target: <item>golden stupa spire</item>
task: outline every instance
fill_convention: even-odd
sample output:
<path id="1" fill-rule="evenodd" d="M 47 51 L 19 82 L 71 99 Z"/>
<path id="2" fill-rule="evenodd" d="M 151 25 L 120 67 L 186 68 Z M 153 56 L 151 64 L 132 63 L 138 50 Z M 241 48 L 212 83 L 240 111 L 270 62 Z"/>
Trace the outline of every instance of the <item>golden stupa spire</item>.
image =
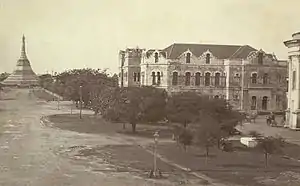
<path id="1" fill-rule="evenodd" d="M 25 37 L 23 33 L 22 42 L 21 55 L 21 57 L 19 58 L 23 59 L 27 59 L 25 47 Z"/>

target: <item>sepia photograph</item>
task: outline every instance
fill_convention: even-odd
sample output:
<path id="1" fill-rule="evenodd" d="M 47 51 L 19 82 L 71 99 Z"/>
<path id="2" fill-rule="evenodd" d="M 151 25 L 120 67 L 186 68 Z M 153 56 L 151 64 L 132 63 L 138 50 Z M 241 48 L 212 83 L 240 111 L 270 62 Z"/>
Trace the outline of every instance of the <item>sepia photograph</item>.
<path id="1" fill-rule="evenodd" d="M 300 0 L 98 0 L 0 0 L 0 186 L 300 186 Z"/>

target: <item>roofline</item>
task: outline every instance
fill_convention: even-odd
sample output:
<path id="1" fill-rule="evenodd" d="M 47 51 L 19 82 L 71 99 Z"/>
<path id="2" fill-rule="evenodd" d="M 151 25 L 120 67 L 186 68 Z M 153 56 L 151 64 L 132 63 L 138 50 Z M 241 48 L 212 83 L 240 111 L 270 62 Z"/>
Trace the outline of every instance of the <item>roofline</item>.
<path id="1" fill-rule="evenodd" d="M 292 35 L 293 38 L 295 35 L 299 35 L 300 33 L 300 32 L 297 32 L 293 34 Z"/>
<path id="2" fill-rule="evenodd" d="M 241 46 L 228 58 L 231 59 L 232 57 L 233 56 L 245 46 Z"/>
<path id="3" fill-rule="evenodd" d="M 172 46 L 170 50 L 169 54 L 167 54 L 168 58 L 169 58 L 173 50 L 175 43 L 174 43 L 170 46 Z"/>
<path id="4" fill-rule="evenodd" d="M 171 44 L 174 46 L 175 45 L 207 45 L 222 46 L 233 46 L 238 47 L 245 46 L 247 45 L 235 44 L 220 44 L 206 43 L 175 43 Z"/>
<path id="5" fill-rule="evenodd" d="M 300 39 L 291 39 L 293 40 L 288 40 L 283 42 L 286 47 L 287 45 L 287 48 L 289 44 L 295 44 L 300 43 Z"/>

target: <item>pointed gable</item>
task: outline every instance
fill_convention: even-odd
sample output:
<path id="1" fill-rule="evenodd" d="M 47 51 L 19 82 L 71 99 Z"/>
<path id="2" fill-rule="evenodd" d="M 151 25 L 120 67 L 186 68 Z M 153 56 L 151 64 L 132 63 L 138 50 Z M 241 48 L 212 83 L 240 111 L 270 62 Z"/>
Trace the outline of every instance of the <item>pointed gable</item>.
<path id="1" fill-rule="evenodd" d="M 223 45 L 203 44 L 181 44 L 175 43 L 164 49 L 167 53 L 167 57 L 170 59 L 174 59 L 178 58 L 181 54 L 185 52 L 189 49 L 194 56 L 199 57 L 204 53 L 209 50 L 213 56 L 214 56 L 219 59 L 228 59 L 232 57 L 241 58 L 245 59 L 251 51 L 255 51 L 257 50 L 247 45 L 243 46 L 239 45 Z"/>
<path id="2" fill-rule="evenodd" d="M 164 57 L 165 59 L 166 57 L 166 52 L 162 50 L 150 49 L 146 51 L 146 57 L 149 58 L 154 52 L 158 52 L 159 55 Z"/>

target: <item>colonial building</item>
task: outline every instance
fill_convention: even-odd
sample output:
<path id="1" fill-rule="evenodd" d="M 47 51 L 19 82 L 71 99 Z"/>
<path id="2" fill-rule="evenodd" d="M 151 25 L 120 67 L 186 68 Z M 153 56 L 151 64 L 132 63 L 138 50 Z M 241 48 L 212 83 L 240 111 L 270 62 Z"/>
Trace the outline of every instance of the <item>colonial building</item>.
<path id="1" fill-rule="evenodd" d="M 18 86 L 22 87 L 37 86 L 38 84 L 38 78 L 34 71 L 33 71 L 31 67 L 30 62 L 27 57 L 25 47 L 25 38 L 23 34 L 22 41 L 21 55 L 17 63 L 16 67 L 15 69 L 11 75 L 6 79 L 3 81 L 3 85 L 8 86 Z"/>
<path id="2" fill-rule="evenodd" d="M 292 39 L 284 42 L 285 46 L 289 48 L 288 56 L 289 54 L 288 67 L 289 80 L 288 87 L 288 106 L 286 114 L 286 122 L 287 126 L 293 129 L 299 129 L 300 127 L 300 32 L 299 32 L 292 35 Z"/>
<path id="3" fill-rule="evenodd" d="M 285 109 L 286 95 L 286 82 L 287 72 L 286 61 L 281 61 L 277 59 L 275 55 L 266 53 L 262 50 L 258 50 L 246 45 L 242 46 L 234 45 L 218 45 L 196 44 L 173 44 L 163 50 L 153 49 L 148 50 L 136 48 L 129 48 L 120 52 L 120 71 L 119 84 L 124 87 L 133 86 L 154 86 L 158 88 L 163 88 L 170 92 L 193 91 L 208 95 L 213 98 L 222 98 L 230 101 L 234 108 L 242 110 L 277 111 Z"/>

